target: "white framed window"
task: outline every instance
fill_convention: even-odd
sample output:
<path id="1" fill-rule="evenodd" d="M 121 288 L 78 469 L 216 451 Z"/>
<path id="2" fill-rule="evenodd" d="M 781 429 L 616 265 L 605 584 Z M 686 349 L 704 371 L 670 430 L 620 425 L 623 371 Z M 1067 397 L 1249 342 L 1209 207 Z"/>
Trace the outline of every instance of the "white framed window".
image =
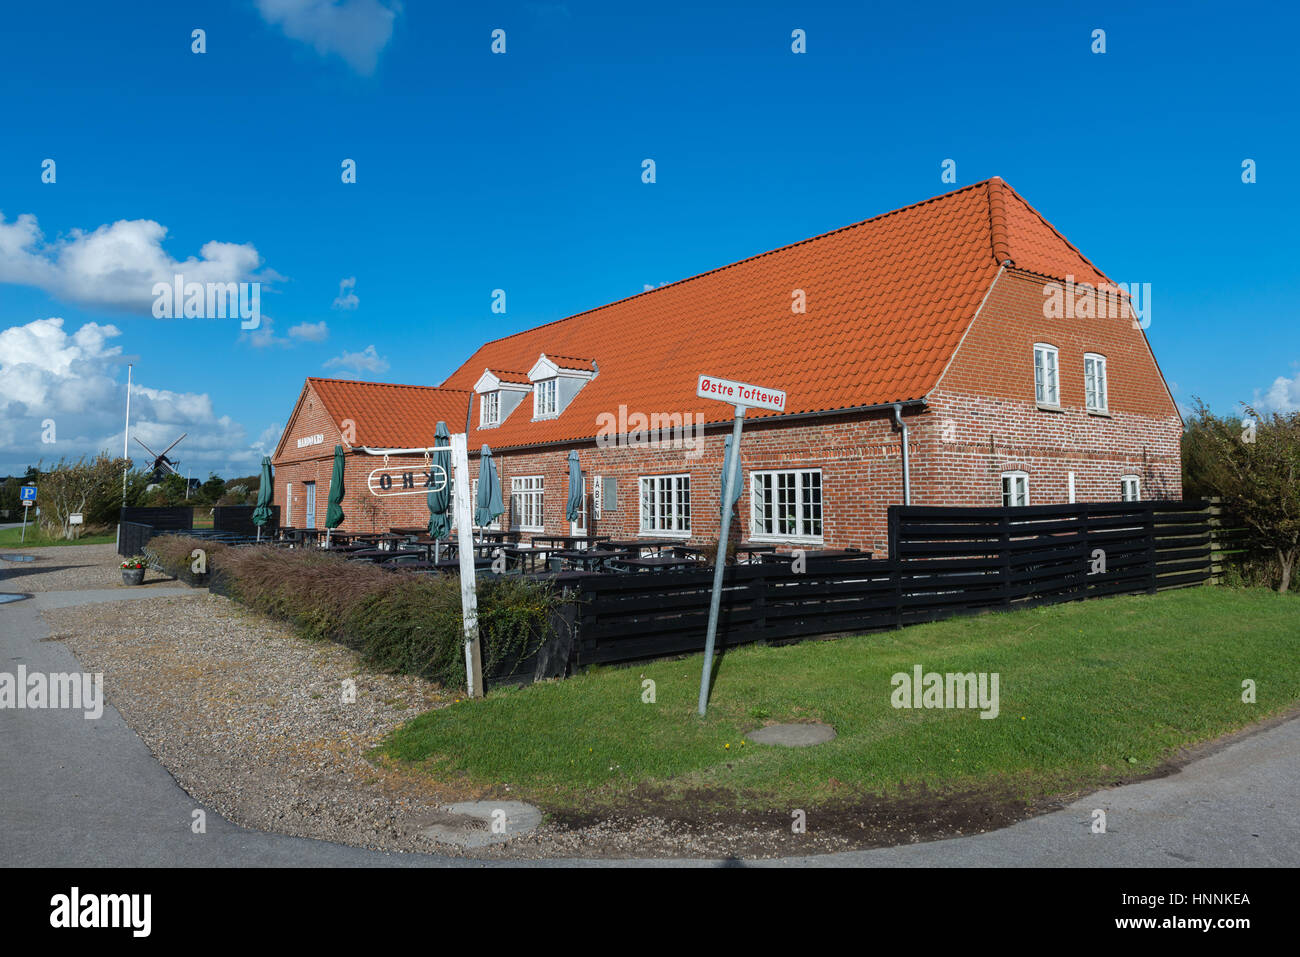
<path id="1" fill-rule="evenodd" d="M 1057 348 L 1049 344 L 1039 343 L 1034 345 L 1034 366 L 1036 401 L 1039 405 L 1060 406 L 1058 374 L 1059 354 Z"/>
<path id="2" fill-rule="evenodd" d="M 521 476 L 511 478 L 511 527 L 517 530 L 539 532 L 544 531 L 543 506 L 543 476 Z"/>
<path id="3" fill-rule="evenodd" d="M 481 394 L 480 415 L 480 428 L 490 426 L 498 425 L 500 421 L 500 391 L 491 391 Z"/>
<path id="4" fill-rule="evenodd" d="M 751 473 L 751 539 L 768 540 L 820 542 L 822 538 L 822 477 L 820 469 L 780 471 L 756 471 Z"/>
<path id="5" fill-rule="evenodd" d="M 1085 397 L 1087 411 L 1106 412 L 1108 408 L 1108 386 L 1107 379 L 1106 358 L 1098 354 L 1087 353 L 1084 358 L 1085 368 Z"/>
<path id="6" fill-rule="evenodd" d="M 1140 478 L 1136 475 L 1130 474 L 1121 477 L 1121 500 L 1127 502 L 1134 502 L 1141 501 Z"/>
<path id="7" fill-rule="evenodd" d="M 650 476 L 640 476 L 640 533 L 689 535 L 691 529 L 690 474 Z"/>
<path id="8" fill-rule="evenodd" d="M 1002 495 L 1002 503 L 1004 507 L 1020 507 L 1029 505 L 1028 475 L 1024 471 L 1004 472 L 1001 477 Z"/>
<path id="9" fill-rule="evenodd" d="M 534 399 L 535 403 L 534 418 L 554 417 L 558 412 L 558 378 L 552 378 L 539 381 L 534 386 Z"/>

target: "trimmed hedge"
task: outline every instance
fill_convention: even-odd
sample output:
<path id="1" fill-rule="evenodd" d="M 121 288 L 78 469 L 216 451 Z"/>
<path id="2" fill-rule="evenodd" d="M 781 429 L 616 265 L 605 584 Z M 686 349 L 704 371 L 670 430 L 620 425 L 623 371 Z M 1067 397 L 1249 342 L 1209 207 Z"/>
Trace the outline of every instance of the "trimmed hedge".
<path id="1" fill-rule="evenodd" d="M 419 575 L 346 560 L 342 557 L 313 549 L 288 550 L 265 546 L 233 548 L 182 535 L 161 535 L 150 540 L 145 550 L 168 574 L 191 581 L 191 552 L 198 547 L 206 551 L 209 574 L 218 579 L 222 591 L 249 608 L 288 622 L 306 639 L 334 641 L 357 650 L 368 664 L 386 670 L 420 676 L 454 689 L 465 687 L 464 646 L 459 579 L 452 577 Z M 479 628 L 485 677 L 510 677 L 553 636 L 552 616 L 563 600 L 549 585 L 514 577 L 478 581 Z"/>

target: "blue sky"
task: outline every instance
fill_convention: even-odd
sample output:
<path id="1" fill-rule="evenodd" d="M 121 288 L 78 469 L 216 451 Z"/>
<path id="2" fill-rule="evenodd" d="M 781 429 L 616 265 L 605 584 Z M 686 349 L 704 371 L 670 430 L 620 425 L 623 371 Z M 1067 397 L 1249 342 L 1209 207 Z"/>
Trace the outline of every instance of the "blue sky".
<path id="1" fill-rule="evenodd" d="M 190 432 L 177 454 L 195 474 L 249 474 L 274 443 L 308 374 L 436 385 L 483 342 L 945 192 L 940 164 L 954 158 L 959 186 L 999 174 L 1115 280 L 1152 284 L 1150 340 L 1180 403 L 1197 394 L 1224 413 L 1244 399 L 1282 410 L 1300 408 L 1300 270 L 1296 269 L 1300 189 L 1293 9 L 1281 4 L 602 4 L 586 2 L 452 5 L 386 0 L 270 0 L 112 5 L 50 1 L 6 7 L 0 83 L 0 474 L 106 447 L 120 453 L 127 359 L 134 361 L 133 426 L 150 445 Z M 165 272 L 177 261 L 192 274 L 263 282 L 261 329 L 243 334 L 234 320 L 156 319 L 138 293 L 141 272 Z M 791 53 L 793 29 L 807 31 L 807 54 Z M 642 159 L 656 160 L 657 183 L 641 183 Z M 492 290 L 506 290 L 507 314 L 491 313 Z M 357 161 L 357 183 L 341 183 L 341 162 Z M 506 54 L 491 53 L 491 32 L 506 30 Z M 1242 160 L 1255 159 L 1258 182 L 1242 183 Z M 1093 29 L 1106 30 L 1106 53 L 1091 53 Z M 206 30 L 206 54 L 192 53 L 193 29 Z M 42 182 L 43 160 L 55 160 L 55 183 Z M 54 420 L 56 442 L 41 443 L 45 420 Z"/>

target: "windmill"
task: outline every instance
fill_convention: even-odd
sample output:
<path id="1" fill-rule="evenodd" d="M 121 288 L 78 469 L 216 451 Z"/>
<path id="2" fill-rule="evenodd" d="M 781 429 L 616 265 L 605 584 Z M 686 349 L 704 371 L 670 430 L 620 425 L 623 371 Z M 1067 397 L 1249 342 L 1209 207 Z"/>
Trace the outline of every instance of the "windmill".
<path id="1" fill-rule="evenodd" d="M 152 468 L 151 483 L 160 483 L 168 472 L 179 475 L 175 467 L 179 461 L 169 459 L 167 455 L 176 445 L 186 437 L 188 433 L 184 433 L 170 445 L 160 454 L 155 452 L 137 438 L 134 439 L 154 457 Z"/>

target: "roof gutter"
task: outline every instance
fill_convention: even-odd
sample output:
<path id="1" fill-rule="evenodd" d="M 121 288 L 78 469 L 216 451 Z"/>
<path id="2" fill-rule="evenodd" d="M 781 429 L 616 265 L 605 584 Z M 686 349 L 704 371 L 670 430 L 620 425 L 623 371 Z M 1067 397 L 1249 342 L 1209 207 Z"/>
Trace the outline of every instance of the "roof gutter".
<path id="1" fill-rule="evenodd" d="M 896 403 L 892 407 L 894 422 L 901 432 L 902 454 L 903 505 L 910 505 L 910 473 L 909 450 L 909 430 L 902 418 L 902 403 Z"/>
<path id="2" fill-rule="evenodd" d="M 780 424 L 812 418 L 819 418 L 870 412 L 892 411 L 896 406 L 907 407 L 925 407 L 928 403 L 925 397 L 875 404 L 764 417 L 748 420 L 751 427 L 772 424 Z M 596 441 L 599 436 L 587 436 L 510 446 L 501 446 L 496 451 L 503 452 L 578 445 Z M 734 421 L 729 419 L 704 424 L 699 427 L 705 431 L 730 431 Z M 624 434 L 612 438 L 617 439 L 626 438 Z"/>

